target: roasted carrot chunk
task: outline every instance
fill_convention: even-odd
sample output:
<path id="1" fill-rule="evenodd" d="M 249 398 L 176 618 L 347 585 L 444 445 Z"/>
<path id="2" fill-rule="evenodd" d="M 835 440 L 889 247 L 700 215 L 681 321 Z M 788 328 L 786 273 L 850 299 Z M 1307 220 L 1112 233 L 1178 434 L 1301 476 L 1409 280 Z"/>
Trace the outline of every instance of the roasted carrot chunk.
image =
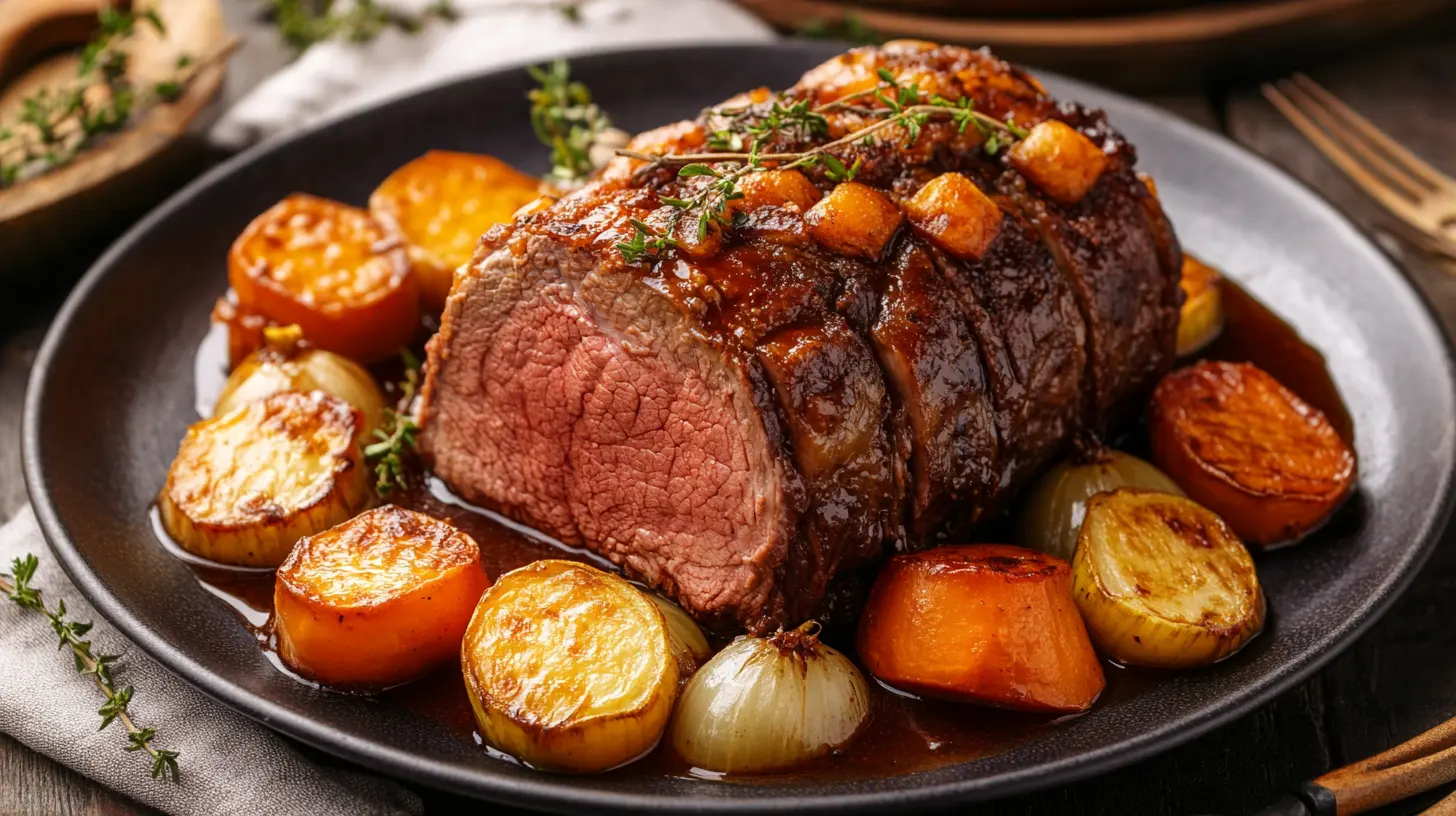
<path id="1" fill-rule="evenodd" d="M 297 193 L 255 218 L 233 244 L 229 257 L 229 279 L 242 310 L 256 313 L 280 325 L 298 324 L 311 344 L 364 363 L 389 358 L 410 341 L 419 324 L 419 291 L 399 238 L 360 208 Z"/>
<path id="2" fill-rule="evenodd" d="M 871 591 L 858 631 L 858 651 L 866 669 L 889 685 L 926 696 L 1039 712 L 1074 712 L 1088 709 L 1104 688 L 1104 674 L 1073 600 L 1071 566 L 1054 556 L 1008 545 L 961 545 L 896 556 L 884 567 Z"/>
<path id="3" fill-rule="evenodd" d="M 1196 501 L 1220 515 L 1245 542 L 1263 546 L 1297 540 L 1325 520 L 1350 493 L 1356 477 L 1356 457 L 1322 412 L 1301 400 L 1267 373 L 1249 364 L 1205 362 L 1171 373 L 1156 387 L 1151 410 L 1151 440 L 1154 461 Z"/>
<path id="4" fill-rule="evenodd" d="M 419 280 L 422 300 L 426 307 L 438 312 L 449 293 L 455 270 L 472 258 L 479 237 L 496 223 L 509 222 L 516 211 L 540 196 L 540 181 L 491 156 L 433 150 L 394 171 L 370 196 L 369 211 L 380 221 L 395 227 L 406 241 L 412 269 Z"/>
<path id="5" fill-rule="evenodd" d="M 455 658 L 477 602 L 488 586 L 476 543 L 469 536 L 444 522 L 391 505 L 372 510 L 329 530 L 300 540 L 278 571 L 275 584 L 275 628 L 280 656 L 300 673 L 326 684 L 379 686 L 403 682 Z"/>

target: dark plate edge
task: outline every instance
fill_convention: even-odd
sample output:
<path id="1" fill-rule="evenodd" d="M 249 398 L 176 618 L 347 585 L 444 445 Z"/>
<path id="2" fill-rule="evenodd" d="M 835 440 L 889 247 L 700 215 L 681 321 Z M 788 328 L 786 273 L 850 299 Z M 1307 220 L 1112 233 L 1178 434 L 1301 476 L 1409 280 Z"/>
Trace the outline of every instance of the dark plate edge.
<path id="1" fill-rule="evenodd" d="M 264 154 L 281 149 L 317 130 L 354 117 L 365 117 L 414 90 L 326 120 L 302 131 L 257 145 L 216 166 L 178 191 L 127 231 L 88 270 L 57 313 L 38 352 L 27 387 L 22 416 L 22 465 L 26 485 L 38 523 L 72 582 L 109 622 L 156 660 L 212 698 L 269 727 L 312 746 L 379 771 L 459 793 L 529 807 L 667 811 L 687 807 L 704 812 L 764 812 L 790 808 L 810 812 L 867 812 L 888 806 L 905 809 L 1002 798 L 1084 779 L 1120 768 L 1185 743 L 1262 706 L 1327 665 L 1371 627 L 1409 586 L 1430 556 L 1456 505 L 1453 474 L 1447 470 L 1436 510 L 1425 519 L 1418 533 L 1421 541 L 1394 578 L 1369 597 L 1356 615 L 1331 628 L 1327 636 L 1292 660 L 1262 688 L 1225 707 L 1205 711 L 1132 737 L 1117 746 L 989 778 L 971 778 L 929 788 L 892 790 L 852 794 L 771 796 L 758 798 L 678 797 L 586 791 L 555 785 L 550 776 L 523 780 L 496 778 L 450 768 L 443 770 L 411 753 L 370 743 L 323 726 L 212 676 L 210 671 L 133 619 L 73 545 L 48 498 L 40 457 L 40 409 L 50 367 L 73 316 L 114 260 L 167 215 L 187 205 L 196 191 Z M 1335 206 L 1263 157 L 1226 138 L 1138 100 L 1097 88 L 1140 114 L 1154 118 L 1204 148 L 1254 165 L 1274 184 L 1345 224 L 1383 264 L 1386 275 L 1419 305 L 1444 350 L 1446 381 L 1456 395 L 1456 350 L 1423 292 Z M 730 54 L 764 49 L 803 53 L 807 58 L 831 56 L 843 47 L 834 43 L 732 44 L 591 52 L 574 58 L 577 62 L 710 49 Z M 463 87 L 491 76 L 515 74 L 516 67 L 477 73 L 445 84 Z M 1078 87 L 1087 85 L 1049 72 L 1037 72 Z"/>

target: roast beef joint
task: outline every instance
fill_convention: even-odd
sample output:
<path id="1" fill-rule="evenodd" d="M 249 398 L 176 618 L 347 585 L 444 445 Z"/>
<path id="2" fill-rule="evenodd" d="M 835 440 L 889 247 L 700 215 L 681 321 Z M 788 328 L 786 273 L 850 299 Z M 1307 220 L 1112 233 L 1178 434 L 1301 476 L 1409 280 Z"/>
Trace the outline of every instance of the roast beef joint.
<path id="1" fill-rule="evenodd" d="M 494 508 L 565 543 L 597 552 L 716 628 L 764 633 L 818 614 L 833 581 L 894 552 L 920 549 L 959 536 L 996 511 L 1041 467 L 1083 435 L 1097 435 L 1132 413 L 1175 360 L 1182 254 L 1155 194 L 1135 170 L 1135 152 L 1098 111 L 1052 99 L 1036 80 L 983 51 L 914 41 L 853 50 L 810 71 L 786 92 L 750 91 L 686 121 L 641 134 L 586 185 L 556 200 L 542 200 L 483 237 L 473 261 L 459 271 L 428 357 L 421 404 L 421 449 L 434 473 L 467 500 Z M 892 107 L 921 103 L 976 114 L 913 117 L 833 149 L 834 161 L 789 162 L 862 130 Z M 741 173 L 743 151 L 755 153 L 753 173 Z"/>

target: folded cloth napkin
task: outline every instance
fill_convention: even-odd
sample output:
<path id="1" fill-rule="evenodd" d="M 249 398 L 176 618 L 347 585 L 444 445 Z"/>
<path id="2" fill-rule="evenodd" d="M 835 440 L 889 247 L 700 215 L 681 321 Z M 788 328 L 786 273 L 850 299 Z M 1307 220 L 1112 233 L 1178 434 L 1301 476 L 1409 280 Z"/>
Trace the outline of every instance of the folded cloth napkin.
<path id="1" fill-rule="evenodd" d="M 246 813 L 250 816 L 323 816 L 365 814 L 421 814 L 424 808 L 416 795 L 393 782 L 340 766 L 323 766 L 306 757 L 279 735 L 215 702 L 160 666 L 111 628 L 80 595 L 62 571 L 27 507 L 0 529 L 0 572 L 9 572 L 12 560 L 33 552 L 41 562 L 33 582 L 52 611 L 64 600 L 68 619 L 96 623 L 89 636 L 97 653 L 121 655 L 115 682 L 136 688 L 130 710 L 138 726 L 156 729 L 156 746 L 180 751 L 181 783 L 149 777 L 150 760 L 144 755 L 123 752 L 127 737 L 120 722 L 98 731 L 101 695 L 91 679 L 76 673 L 70 654 L 58 652 L 56 636 L 43 616 L 0 597 L 0 730 L 52 759 L 142 803 L 175 816 Z"/>
<path id="2" fill-rule="evenodd" d="M 487 69 L 542 62 L 592 51 L 699 43 L 760 42 L 774 38 L 771 28 L 726 0 L 452 0 L 460 17 L 451 23 L 433 22 L 413 34 L 389 28 L 367 43 L 324 42 L 311 47 L 300 58 L 262 82 L 221 117 L 208 136 L 214 144 L 232 149 L 391 97 L 446 80 Z M 421 9 L 431 0 L 391 0 L 390 7 Z"/>

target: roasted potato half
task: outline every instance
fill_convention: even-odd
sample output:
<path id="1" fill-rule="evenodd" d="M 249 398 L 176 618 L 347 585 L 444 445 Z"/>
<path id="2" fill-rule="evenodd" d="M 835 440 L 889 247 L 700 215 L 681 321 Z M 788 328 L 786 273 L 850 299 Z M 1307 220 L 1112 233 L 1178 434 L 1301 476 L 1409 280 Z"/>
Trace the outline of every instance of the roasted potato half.
<path id="1" fill-rule="evenodd" d="M 281 659 L 303 675 L 330 685 L 385 686 L 410 680 L 455 657 L 475 606 L 489 585 L 475 540 L 447 523 L 390 504 L 361 514 L 343 524 L 299 540 L 276 574 L 274 597 L 274 625 Z"/>
<path id="2" fill-rule="evenodd" d="M 205 558 L 236 565 L 274 567 L 281 563 L 298 540 L 343 522 L 370 505 L 373 495 L 368 471 L 362 463 L 359 441 L 365 423 L 361 414 L 346 403 L 323 392 L 279 392 L 194 424 L 184 436 L 159 499 L 160 518 L 166 531 L 182 548 Z"/>
<path id="3" fill-rule="evenodd" d="M 301 330 L 293 326 L 264 329 L 264 347 L 244 358 L 231 372 L 218 399 L 213 415 L 224 414 L 240 406 L 280 391 L 321 391 L 343 400 L 361 412 L 366 434 L 381 427 L 385 403 L 383 394 L 372 375 L 357 363 L 334 353 L 300 346 Z"/>
<path id="4" fill-rule="evenodd" d="M 1356 478 L 1356 457 L 1322 412 L 1305 402 L 1265 372 L 1248 363 L 1204 362 L 1169 373 L 1155 389 L 1150 412 L 1150 431 L 1153 461 L 1195 500 L 1221 516 L 1245 542 L 1264 547 L 1297 540 L 1326 520 L 1351 492 Z"/>
<path id="5" fill-rule="evenodd" d="M 679 665 L 663 615 L 648 597 L 621 578 L 576 562 L 546 559 L 502 575 L 479 602 L 465 637 L 461 657 L 466 686 L 480 729 L 489 743 L 537 768 L 576 773 L 600 772 L 630 762 L 652 749 L 662 736 L 678 693 Z"/>
<path id="6" fill-rule="evenodd" d="M 400 237 L 361 209 L 304 194 L 294 194 L 255 218 L 235 241 L 229 255 L 229 280 L 242 310 L 258 314 L 280 325 L 298 324 L 312 345 L 366 363 L 392 357 L 413 338 L 420 320 L 419 290 Z"/>
<path id="7" fill-rule="evenodd" d="M 1265 617 L 1265 601 L 1250 554 L 1220 517 L 1188 499 L 1164 493 L 1124 488 L 1094 497 L 1089 504 L 1073 564 L 1074 596 L 1095 642 L 1109 656 L 1122 663 L 1167 668 L 1185 668 L 1213 663 L 1239 650 L 1262 629 Z"/>
<path id="8" fill-rule="evenodd" d="M 1180 283 L 1184 298 L 1180 313 L 1177 336 L 1177 353 L 1180 357 L 1195 354 L 1210 344 L 1222 331 L 1224 321 L 1219 273 L 1196 258 L 1185 253 Z"/>
<path id="9" fill-rule="evenodd" d="M 396 228 L 407 243 L 409 259 L 419 283 L 423 307 L 439 313 L 451 288 L 455 270 L 472 258 L 479 237 L 497 223 L 509 223 L 516 211 L 541 196 L 540 181 L 491 156 L 444 151 L 431 151 L 397 169 L 370 195 L 369 210 L 377 219 Z"/>

